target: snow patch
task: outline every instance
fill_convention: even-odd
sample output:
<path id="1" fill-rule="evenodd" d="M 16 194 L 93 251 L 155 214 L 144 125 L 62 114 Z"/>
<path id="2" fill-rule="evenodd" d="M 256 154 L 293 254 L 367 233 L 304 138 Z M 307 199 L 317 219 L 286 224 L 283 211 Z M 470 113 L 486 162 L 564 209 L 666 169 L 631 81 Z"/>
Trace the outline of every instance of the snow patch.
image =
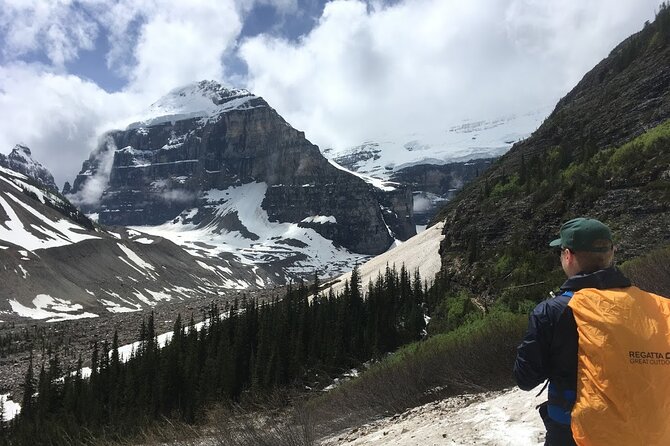
<path id="1" fill-rule="evenodd" d="M 305 218 L 301 222 L 307 223 L 330 224 L 336 224 L 337 222 L 335 217 L 333 216 L 322 216 L 316 215 L 318 216 L 313 216 Z"/>
<path id="2" fill-rule="evenodd" d="M 20 264 L 18 266 L 19 270 L 20 269 L 24 279 L 25 279 L 30 275 L 26 269 Z"/>
<path id="3" fill-rule="evenodd" d="M 541 446 L 544 442 L 544 427 L 535 407 L 545 398 L 533 398 L 533 394 L 514 389 L 506 391 L 475 395 L 463 395 L 448 398 L 411 409 L 400 415 L 382 419 L 325 439 L 319 444 L 326 446 L 345 444 L 355 446 L 381 446 L 385 445 L 408 446 L 442 445 L 459 446 Z"/>
<path id="4" fill-rule="evenodd" d="M 20 405 L 9 398 L 10 394 L 6 393 L 7 394 L 0 394 L 0 401 L 2 401 L 3 411 L 0 415 L 0 421 L 9 421 L 13 419 L 20 413 L 21 409 Z"/>
<path id="5" fill-rule="evenodd" d="M 122 313 L 140 311 L 142 307 L 138 305 L 136 308 L 130 308 L 124 307 L 119 304 L 115 302 L 103 299 L 98 299 L 105 307 L 108 312 L 113 313 Z"/>
<path id="6" fill-rule="evenodd" d="M 4 196 L 14 202 L 42 222 L 44 226 L 32 225 L 26 227 L 8 201 L 0 196 L 0 205 L 9 219 L 0 223 L 0 240 L 7 241 L 23 248 L 28 251 L 63 246 L 89 239 L 96 239 L 97 237 L 74 231 L 78 230 L 82 232 L 82 228 L 65 219 L 53 221 L 9 193 L 5 193 Z"/>
<path id="7" fill-rule="evenodd" d="M 358 177 L 362 179 L 376 188 L 385 191 L 391 191 L 395 190 L 398 183 L 391 182 L 377 178 L 357 172 L 349 170 L 342 166 L 332 159 L 328 159 L 329 163 L 338 169 L 346 172 Z"/>
<path id="8" fill-rule="evenodd" d="M 135 253 L 130 249 L 120 243 L 116 243 L 119 247 L 126 255 L 131 261 L 141 268 L 150 270 L 155 271 L 154 266 L 143 260 Z"/>
<path id="9" fill-rule="evenodd" d="M 45 294 L 40 294 L 32 301 L 34 308 L 27 307 L 14 300 L 10 300 L 9 302 L 13 312 L 20 316 L 38 320 L 47 319 L 47 322 L 54 322 L 75 319 L 100 317 L 96 314 L 86 312 L 76 313 L 84 308 L 79 304 L 74 304 L 66 299 L 55 298 Z"/>
<path id="10" fill-rule="evenodd" d="M 212 217 L 210 223 L 198 226 L 189 221 L 198 209 L 190 209 L 184 212 L 176 219 L 160 226 L 134 227 L 139 231 L 168 239 L 180 246 L 195 257 L 206 258 L 230 258 L 246 265 L 271 265 L 278 262 L 295 262 L 293 267 L 287 267 L 288 274 L 312 274 L 315 269 L 322 271 L 346 271 L 351 265 L 369 257 L 351 252 L 336 246 L 313 229 L 302 227 L 297 223 L 270 222 L 266 211 L 261 207 L 268 185 L 256 182 L 231 187 L 224 190 L 213 189 L 203 193 L 203 197 L 208 203 L 205 208 Z M 224 230 L 218 223 L 232 213 L 246 230 Z M 229 278 L 224 284 L 225 288 L 243 289 L 251 285 L 242 280 Z M 325 223 L 333 222 L 334 217 L 316 217 Z M 297 257 L 306 259 L 298 262 L 293 261 Z M 255 235 L 250 239 L 244 235 L 250 233 Z"/>

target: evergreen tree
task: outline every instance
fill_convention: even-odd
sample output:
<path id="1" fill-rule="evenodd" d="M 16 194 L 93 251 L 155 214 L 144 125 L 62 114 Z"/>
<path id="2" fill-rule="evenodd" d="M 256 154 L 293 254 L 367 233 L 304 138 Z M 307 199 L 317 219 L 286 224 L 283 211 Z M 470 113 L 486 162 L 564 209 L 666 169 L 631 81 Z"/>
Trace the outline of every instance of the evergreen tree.
<path id="1" fill-rule="evenodd" d="M 21 407 L 22 408 L 21 415 L 23 418 L 32 419 L 34 406 L 33 405 L 33 395 L 35 392 L 35 380 L 33 370 L 33 354 L 31 349 L 28 366 L 22 387 L 23 389 L 23 397 Z"/>

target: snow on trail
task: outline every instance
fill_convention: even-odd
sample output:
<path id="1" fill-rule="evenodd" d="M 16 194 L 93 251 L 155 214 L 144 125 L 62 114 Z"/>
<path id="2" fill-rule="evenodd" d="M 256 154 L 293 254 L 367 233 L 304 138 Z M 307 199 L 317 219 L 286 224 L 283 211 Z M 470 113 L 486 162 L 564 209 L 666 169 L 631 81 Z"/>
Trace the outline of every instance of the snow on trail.
<path id="1" fill-rule="evenodd" d="M 545 396 L 536 398 L 532 392 L 524 392 L 518 389 L 475 395 L 466 395 L 448 398 L 408 410 L 402 414 L 376 421 L 327 438 L 321 442 L 322 446 L 348 445 L 357 446 L 430 446 L 436 445 L 459 446 L 538 446 L 544 443 L 544 426 L 534 406 L 545 400 Z"/>

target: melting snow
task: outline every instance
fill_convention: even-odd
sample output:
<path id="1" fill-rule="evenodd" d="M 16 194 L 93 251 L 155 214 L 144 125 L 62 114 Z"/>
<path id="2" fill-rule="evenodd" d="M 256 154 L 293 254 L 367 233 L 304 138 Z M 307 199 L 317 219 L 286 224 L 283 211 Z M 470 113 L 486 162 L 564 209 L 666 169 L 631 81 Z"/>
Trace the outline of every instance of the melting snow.
<path id="1" fill-rule="evenodd" d="M 94 239 L 98 237 L 74 231 L 82 228 L 64 219 L 52 221 L 28 205 L 24 203 L 9 193 L 4 193 L 5 197 L 10 199 L 42 222 L 45 226 L 30 225 L 31 231 L 28 230 L 8 201 L 0 196 L 0 205 L 4 210 L 9 220 L 0 223 L 0 239 L 20 246 L 29 251 L 67 245 L 90 239 Z"/>
<path id="2" fill-rule="evenodd" d="M 131 250 L 125 246 L 120 243 L 116 243 L 119 247 L 126 255 L 130 260 L 141 268 L 148 269 L 153 271 L 155 270 L 154 266 L 143 260 L 135 253 Z"/>
<path id="3" fill-rule="evenodd" d="M 19 264 L 18 267 L 20 269 L 24 279 L 26 279 L 29 275 L 28 270 L 27 272 L 23 266 Z"/>
<path id="4" fill-rule="evenodd" d="M 349 170 L 342 166 L 332 159 L 328 159 L 329 163 L 340 170 L 344 171 L 358 177 L 362 179 L 376 188 L 385 191 L 392 191 L 397 188 L 392 185 L 398 185 L 398 183 L 383 180 L 367 175 L 353 171 Z"/>
<path id="5" fill-rule="evenodd" d="M 0 394 L 0 401 L 2 401 L 3 407 L 3 411 L 0 415 L 0 418 L 5 421 L 9 421 L 13 419 L 20 413 L 21 407 L 19 404 L 8 398 L 10 394 L 9 393 L 5 394 Z"/>
<path id="6" fill-rule="evenodd" d="M 142 307 L 138 305 L 134 308 L 130 308 L 124 307 L 117 303 L 108 300 L 102 299 L 98 300 L 105 306 L 106 310 L 112 313 L 120 313 L 140 311 Z"/>
<path id="7" fill-rule="evenodd" d="M 353 253 L 338 247 L 312 229 L 302 228 L 296 223 L 270 222 L 267 213 L 261 206 L 267 190 L 266 183 L 250 183 L 222 190 L 211 190 L 203 193 L 215 215 L 211 223 L 202 228 L 188 221 L 198 210 L 192 209 L 184 212 L 180 218 L 159 226 L 134 228 L 140 231 L 156 236 L 161 236 L 181 246 L 195 257 L 216 258 L 223 253 L 231 253 L 237 261 L 248 265 L 269 264 L 281 261 L 292 261 L 297 257 L 307 257 L 292 268 L 288 268 L 289 273 L 311 273 L 316 269 L 332 271 L 336 267 L 341 267 L 340 271 L 361 260 L 368 257 Z M 237 231 L 222 231 L 218 225 L 220 219 L 229 214 L 235 214 L 247 231 L 258 236 L 257 241 L 247 238 Z M 231 277 L 225 286 L 237 288 L 250 286 L 243 281 Z M 295 240 L 299 246 L 289 246 L 285 241 L 290 239 Z M 328 220 L 332 217 L 320 217 Z"/>
<path id="8" fill-rule="evenodd" d="M 47 322 L 55 322 L 73 319 L 89 318 L 98 317 L 98 315 L 86 312 L 76 313 L 83 309 L 82 305 L 73 303 L 65 299 L 55 298 L 45 294 L 39 294 L 32 302 L 35 308 L 29 308 L 14 300 L 9 301 L 13 311 L 20 316 L 39 320 L 48 318 Z"/>
<path id="9" fill-rule="evenodd" d="M 490 393 L 481 395 L 468 395 L 453 397 L 408 410 L 403 414 L 361 426 L 354 430 L 325 439 L 321 444 L 325 446 L 344 444 L 355 446 L 380 446 L 384 445 L 405 446 L 445 445 L 454 446 L 538 446 L 544 443 L 544 427 L 535 408 L 543 399 L 533 398 L 533 394 L 514 389 L 503 392 Z"/>

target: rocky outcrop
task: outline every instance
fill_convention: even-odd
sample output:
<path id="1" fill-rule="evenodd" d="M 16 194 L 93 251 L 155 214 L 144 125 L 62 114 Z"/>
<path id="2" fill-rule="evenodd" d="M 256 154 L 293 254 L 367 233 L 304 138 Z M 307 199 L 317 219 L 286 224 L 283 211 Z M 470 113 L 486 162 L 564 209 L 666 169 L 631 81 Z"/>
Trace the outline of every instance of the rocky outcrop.
<path id="1" fill-rule="evenodd" d="M 174 219 L 184 210 L 201 207 L 203 192 L 214 189 L 223 190 L 232 186 L 261 181 L 269 186 L 262 206 L 271 221 L 311 224 L 304 221 L 315 216 L 333 217 L 332 223 L 311 225 L 314 230 L 338 244 L 358 253 L 378 254 L 386 250 L 393 241 L 372 187 L 364 181 L 331 165 L 305 137 L 304 133 L 293 128 L 262 99 L 242 90 L 228 90 L 214 82 L 201 82 L 172 92 L 152 107 L 151 118 L 131 125 L 127 130 L 110 132 L 106 141 L 84 164 L 82 170 L 73 183 L 71 195 L 83 197 L 90 179 L 108 175 L 108 182 L 98 203 L 83 203 L 88 212 L 98 212 L 100 223 L 118 225 L 158 225 Z M 200 218 L 207 224 L 206 214 Z M 397 232 L 407 235 L 404 229 Z"/>
<path id="2" fill-rule="evenodd" d="M 40 185 L 51 191 L 57 192 L 58 188 L 55 183 L 54 178 L 47 168 L 32 158 L 31 150 L 27 147 L 22 145 L 16 145 L 8 156 L 0 154 L 0 166 L 4 167 L 23 174 L 34 180 Z"/>
<path id="3" fill-rule="evenodd" d="M 413 211 L 415 224 L 423 225 L 428 224 L 439 210 L 450 200 L 467 184 L 474 180 L 487 170 L 493 162 L 495 158 L 486 158 L 484 159 L 476 159 L 465 162 L 459 162 L 440 165 L 432 164 L 421 164 L 403 168 L 393 173 L 390 180 L 400 183 L 413 192 L 413 200 L 414 206 Z"/>

